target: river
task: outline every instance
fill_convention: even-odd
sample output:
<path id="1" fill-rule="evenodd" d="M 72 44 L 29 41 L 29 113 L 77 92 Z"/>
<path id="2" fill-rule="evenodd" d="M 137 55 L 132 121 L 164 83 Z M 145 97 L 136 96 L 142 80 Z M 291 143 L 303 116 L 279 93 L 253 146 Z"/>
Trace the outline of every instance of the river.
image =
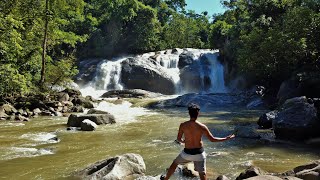
<path id="1" fill-rule="evenodd" d="M 129 102 L 117 105 L 107 103 L 101 104 L 117 117 L 117 124 L 99 126 L 97 130 L 92 132 L 72 131 L 66 131 L 67 117 L 41 117 L 35 118 L 28 122 L 0 121 L 0 179 L 73 179 L 71 175 L 74 171 L 79 170 L 96 161 L 127 153 L 137 153 L 143 157 L 147 168 L 147 175 L 155 176 L 165 172 L 173 160 L 182 149 L 182 147 L 173 143 L 180 123 L 188 119 L 186 108 L 164 109 L 151 110 L 139 107 L 131 107 Z M 281 172 L 291 169 L 296 166 L 301 165 L 319 158 L 319 151 L 299 144 L 283 143 L 267 143 L 252 139 L 236 138 L 230 141 L 215 143 L 211 143 L 204 139 L 205 148 L 208 155 L 207 160 L 207 174 L 210 179 L 215 179 L 219 174 L 224 174 L 233 179 L 251 165 L 256 165 L 269 172 Z M 207 125 L 215 136 L 222 137 L 232 132 L 236 124 L 249 123 L 255 123 L 261 111 L 246 110 L 240 107 L 228 108 L 219 107 L 208 112 L 201 112 L 199 120 Z M 172 179 L 182 179 L 177 173 Z"/>

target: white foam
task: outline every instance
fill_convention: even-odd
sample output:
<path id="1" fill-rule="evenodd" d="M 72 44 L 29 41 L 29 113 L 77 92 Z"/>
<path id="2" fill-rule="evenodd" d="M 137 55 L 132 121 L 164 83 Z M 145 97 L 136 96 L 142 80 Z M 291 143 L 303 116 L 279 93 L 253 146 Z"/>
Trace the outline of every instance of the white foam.
<path id="1" fill-rule="evenodd" d="M 41 148 L 39 149 L 35 148 L 17 147 L 12 147 L 8 149 L 8 154 L 4 155 L 4 159 L 12 159 L 26 157 L 32 157 L 45 155 L 54 154 L 53 150 Z"/>
<path id="2" fill-rule="evenodd" d="M 103 101 L 103 102 L 100 103 L 96 109 L 109 112 L 110 113 L 115 116 L 116 122 L 130 122 L 136 120 L 136 117 L 146 115 L 156 114 L 153 112 L 151 112 L 145 108 L 139 107 L 131 107 L 132 105 L 131 103 L 127 101 L 123 101 L 122 104 L 115 104 Z"/>
<path id="3" fill-rule="evenodd" d="M 84 96 L 91 96 L 96 99 L 100 98 L 106 91 L 107 93 L 107 90 L 98 90 L 94 88 L 92 84 L 90 84 L 80 89 L 80 91 L 82 95 L 82 96 L 86 97 Z"/>
<path id="4" fill-rule="evenodd" d="M 57 143 L 59 141 L 53 140 L 52 139 L 52 138 L 56 138 L 58 136 L 54 133 L 40 132 L 42 133 L 31 133 L 23 134 L 21 137 L 21 138 L 28 139 L 38 142 L 41 144 L 53 143 Z"/>

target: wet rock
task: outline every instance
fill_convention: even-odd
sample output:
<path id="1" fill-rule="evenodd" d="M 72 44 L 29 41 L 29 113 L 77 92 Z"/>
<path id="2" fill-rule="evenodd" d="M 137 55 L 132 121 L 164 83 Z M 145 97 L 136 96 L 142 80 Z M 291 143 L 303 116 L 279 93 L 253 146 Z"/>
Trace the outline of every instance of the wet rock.
<path id="1" fill-rule="evenodd" d="M 194 58 L 195 58 L 193 53 L 189 52 L 184 52 L 180 54 L 179 57 L 178 68 L 180 69 L 184 68 L 184 67 L 192 64 L 194 60 Z"/>
<path id="2" fill-rule="evenodd" d="M 109 114 L 111 113 L 104 111 L 95 109 L 91 109 L 86 113 L 89 114 Z"/>
<path id="3" fill-rule="evenodd" d="M 54 114 L 48 110 L 44 110 L 46 111 L 42 111 L 39 115 L 44 116 L 54 116 Z"/>
<path id="4" fill-rule="evenodd" d="M 316 180 L 320 179 L 320 160 L 318 160 L 311 163 L 304 165 L 296 167 L 292 170 L 288 171 L 282 174 L 287 175 L 294 176 L 298 178 L 300 178 L 306 180 Z"/>
<path id="5" fill-rule="evenodd" d="M 19 114 L 17 115 L 15 115 L 15 120 L 18 121 L 29 121 L 29 118 L 27 118 Z"/>
<path id="6" fill-rule="evenodd" d="M 97 124 L 93 122 L 88 119 L 86 119 L 82 121 L 81 124 L 81 130 L 84 131 L 92 131 L 96 130 L 97 126 Z"/>
<path id="7" fill-rule="evenodd" d="M 171 50 L 171 53 L 174 54 L 179 54 L 179 53 L 181 50 L 177 48 L 175 48 Z"/>
<path id="8" fill-rule="evenodd" d="M 182 175 L 186 177 L 198 177 L 199 175 L 199 173 L 198 172 L 194 170 L 194 165 L 193 163 L 189 163 L 185 165 L 184 164 L 181 168 L 180 166 L 182 174 Z"/>
<path id="9" fill-rule="evenodd" d="M 17 112 L 16 107 L 15 109 L 12 105 L 8 104 L 3 104 L 1 107 L 7 115 L 11 115 L 16 113 Z"/>
<path id="10" fill-rule="evenodd" d="M 58 92 L 58 97 L 57 97 L 59 102 L 62 102 L 69 101 L 70 97 L 68 93 L 64 92 L 60 92 L 59 94 Z"/>
<path id="11" fill-rule="evenodd" d="M 213 107 L 225 106 L 224 107 L 240 105 L 244 105 L 244 99 L 237 94 L 227 94 L 213 93 L 203 94 L 193 93 L 189 93 L 172 99 L 162 100 L 158 102 L 151 105 L 151 107 L 158 108 L 162 108 L 183 107 L 187 107 L 191 103 L 195 103 L 199 105 L 202 111 Z"/>
<path id="12" fill-rule="evenodd" d="M 240 180 L 245 179 L 252 177 L 264 175 L 266 173 L 259 168 L 259 167 L 252 166 L 250 167 L 240 174 L 236 179 L 236 180 Z"/>
<path id="13" fill-rule="evenodd" d="M 76 172 L 75 175 L 77 177 L 84 180 L 88 179 L 112 179 L 116 180 L 129 179 L 134 179 L 144 175 L 146 168 L 143 158 L 139 155 L 138 154 L 134 154 L 128 153 L 130 154 L 126 154 L 97 162 L 80 171 Z"/>
<path id="14" fill-rule="evenodd" d="M 282 180 L 282 178 L 276 176 L 268 175 L 262 175 L 260 176 L 256 176 L 248 178 L 245 179 L 247 180 Z"/>
<path id="15" fill-rule="evenodd" d="M 1 120 L 5 120 L 8 116 L 5 112 L 4 108 L 1 106 L 0 107 L 0 118 Z"/>
<path id="16" fill-rule="evenodd" d="M 273 128 L 272 127 L 272 122 L 275 118 L 278 113 L 278 111 L 274 110 L 276 111 L 272 111 L 265 113 L 259 117 L 259 119 L 257 123 L 258 124 L 260 128 L 265 129 Z"/>
<path id="17" fill-rule="evenodd" d="M 93 114 L 81 115 L 77 115 L 71 114 L 68 119 L 68 123 L 67 124 L 68 126 L 77 127 L 81 127 L 81 122 L 86 119 L 88 119 L 94 122 L 98 125 L 105 124 L 112 124 L 116 122 L 114 116 L 110 114 Z"/>
<path id="18" fill-rule="evenodd" d="M 33 110 L 33 113 L 36 115 L 40 114 L 42 111 L 38 108 L 37 108 Z"/>
<path id="19" fill-rule="evenodd" d="M 135 179 L 136 180 L 159 180 L 161 176 L 162 175 L 159 175 L 155 177 L 151 176 L 142 176 Z"/>
<path id="20" fill-rule="evenodd" d="M 79 128 L 75 127 L 67 127 L 66 130 L 69 131 L 75 131 Z"/>
<path id="21" fill-rule="evenodd" d="M 61 112 L 56 111 L 55 110 L 54 115 L 58 117 L 63 117 L 63 114 Z"/>
<path id="22" fill-rule="evenodd" d="M 224 175 L 220 175 L 215 179 L 218 180 L 231 180 L 229 178 Z"/>
<path id="23" fill-rule="evenodd" d="M 79 105 L 84 107 L 85 108 L 94 108 L 94 106 L 93 102 L 90 101 L 85 99 L 86 98 L 80 97 L 73 99 L 72 102 L 74 105 Z"/>
<path id="24" fill-rule="evenodd" d="M 142 98 L 153 97 L 157 97 L 161 95 L 162 94 L 156 93 L 155 93 L 140 89 L 128 89 L 126 90 L 115 90 L 109 91 L 103 94 L 101 97 L 106 98 L 113 98 L 117 97 L 124 98 Z"/>
<path id="25" fill-rule="evenodd" d="M 84 108 L 81 106 L 77 105 L 77 106 L 72 107 L 71 112 L 84 112 Z"/>
<path id="26" fill-rule="evenodd" d="M 266 108 L 264 103 L 261 98 L 256 98 L 252 100 L 250 101 L 252 102 L 250 102 L 246 105 L 247 109 L 252 109 L 250 110 L 257 109 L 264 109 Z"/>
<path id="27" fill-rule="evenodd" d="M 320 122 L 317 117 L 317 113 L 316 109 L 313 104 L 309 104 L 306 97 L 295 97 L 297 98 L 288 99 L 281 107 L 278 114 L 272 122 L 274 131 L 277 138 L 281 139 L 298 140 L 305 140 L 316 137 L 320 137 Z"/>
<path id="28" fill-rule="evenodd" d="M 66 93 L 70 96 L 68 97 L 76 97 L 81 96 L 81 92 L 80 91 L 75 89 L 70 89 L 68 88 L 62 91 L 62 92 Z"/>
<path id="29" fill-rule="evenodd" d="M 45 102 L 45 104 L 46 106 L 54 108 L 61 107 L 63 106 L 61 102 L 57 101 L 48 101 L 50 102 Z"/>

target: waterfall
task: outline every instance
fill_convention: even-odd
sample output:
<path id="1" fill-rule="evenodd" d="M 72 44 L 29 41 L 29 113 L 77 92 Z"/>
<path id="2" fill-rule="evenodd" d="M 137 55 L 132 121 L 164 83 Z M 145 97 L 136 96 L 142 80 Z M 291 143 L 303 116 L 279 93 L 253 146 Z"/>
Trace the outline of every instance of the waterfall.
<path id="1" fill-rule="evenodd" d="M 194 92 L 199 93 L 226 93 L 227 89 L 224 82 L 224 66 L 217 60 L 218 51 L 208 50 L 193 49 L 187 48 L 189 49 L 178 49 L 174 52 L 170 50 L 146 53 L 141 55 L 120 58 L 113 60 L 105 60 L 99 63 L 97 66 L 94 79 L 89 82 L 86 87 L 81 90 L 84 95 L 91 95 L 95 92 L 94 96 L 98 97 L 108 90 L 119 90 L 126 89 L 125 81 L 121 80 L 122 62 L 126 60 L 133 59 L 138 65 L 151 71 L 155 71 L 173 82 L 176 94 L 180 94 Z M 179 60 L 182 53 L 189 54 L 192 61 L 185 67 L 179 69 Z M 185 77 L 180 73 L 182 72 L 188 75 Z M 129 78 L 135 76 L 135 74 L 130 74 Z M 195 79 L 188 79 L 191 75 Z M 189 67 L 190 72 L 186 72 Z M 144 81 L 143 77 L 140 81 Z M 146 82 L 147 85 L 149 82 Z"/>
<path id="2" fill-rule="evenodd" d="M 217 57 L 217 53 L 213 54 L 210 53 L 205 55 L 212 61 L 210 61 L 211 67 L 210 65 L 211 71 L 209 72 L 211 72 L 209 76 L 211 80 L 211 85 L 209 89 L 209 92 L 220 93 L 226 93 L 227 91 L 227 89 L 225 85 L 224 76 L 224 68 L 222 64 L 218 61 Z"/>

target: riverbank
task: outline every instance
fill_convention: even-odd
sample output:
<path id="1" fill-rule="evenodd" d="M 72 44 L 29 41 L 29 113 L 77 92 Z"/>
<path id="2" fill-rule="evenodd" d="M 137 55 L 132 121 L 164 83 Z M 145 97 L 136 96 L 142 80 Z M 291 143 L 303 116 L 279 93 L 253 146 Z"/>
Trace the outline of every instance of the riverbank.
<path id="1" fill-rule="evenodd" d="M 28 122 L 0 121 L 1 146 L 0 150 L 1 164 L 0 173 L 3 178 L 17 178 L 17 168 L 20 173 L 19 177 L 26 179 L 31 179 L 35 177 L 59 179 L 70 179 L 71 174 L 99 160 L 125 153 L 138 153 L 144 158 L 147 169 L 146 175 L 153 176 L 162 174 L 182 148 L 173 143 L 180 123 L 189 118 L 184 107 L 152 109 L 134 107 L 127 104 L 116 104 L 109 102 L 104 102 L 104 106 L 112 112 L 118 121 L 114 124 L 101 125 L 94 131 L 89 132 L 77 131 L 66 131 L 67 117 L 39 116 Z M 302 164 L 318 159 L 320 153 L 313 147 L 298 143 L 280 142 L 275 143 L 262 141 L 257 139 L 239 137 L 232 141 L 223 143 L 210 143 L 205 138 L 204 142 L 208 157 L 208 176 L 213 179 L 224 173 L 229 178 L 234 179 L 249 166 L 255 165 L 269 172 L 283 172 Z M 237 125 L 255 124 L 259 116 L 264 111 L 248 109 L 242 106 L 227 107 L 217 107 L 211 111 L 202 112 L 199 120 L 207 125 L 214 135 L 221 137 L 231 133 Z M 147 98 L 129 100 L 124 98 L 123 100 L 135 101 L 138 105 L 155 100 Z M 177 174 L 177 178 L 181 176 Z"/>

